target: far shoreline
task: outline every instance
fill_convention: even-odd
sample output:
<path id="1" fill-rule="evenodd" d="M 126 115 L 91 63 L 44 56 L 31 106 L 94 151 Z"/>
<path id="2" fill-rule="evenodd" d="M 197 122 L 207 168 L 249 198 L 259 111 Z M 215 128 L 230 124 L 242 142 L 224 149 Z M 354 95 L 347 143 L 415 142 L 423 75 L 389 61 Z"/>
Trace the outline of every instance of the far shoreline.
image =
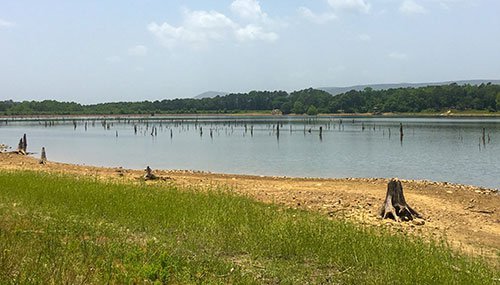
<path id="1" fill-rule="evenodd" d="M 445 118 L 458 119 L 467 118 L 490 119 L 500 118 L 500 112 L 447 112 L 417 113 L 382 113 L 378 114 L 370 113 L 328 113 L 315 115 L 297 114 L 275 115 L 270 112 L 252 112 L 230 113 L 165 113 L 143 114 L 37 114 L 15 115 L 0 115 L 0 120 L 18 121 L 57 120 L 94 119 L 104 119 L 113 120 L 130 119 L 137 120 L 146 119 L 150 120 L 159 119 L 190 118 L 201 118 L 232 117 L 237 118 L 244 117 L 267 117 L 279 119 L 280 118 L 295 118 L 299 117 L 310 118 Z"/>

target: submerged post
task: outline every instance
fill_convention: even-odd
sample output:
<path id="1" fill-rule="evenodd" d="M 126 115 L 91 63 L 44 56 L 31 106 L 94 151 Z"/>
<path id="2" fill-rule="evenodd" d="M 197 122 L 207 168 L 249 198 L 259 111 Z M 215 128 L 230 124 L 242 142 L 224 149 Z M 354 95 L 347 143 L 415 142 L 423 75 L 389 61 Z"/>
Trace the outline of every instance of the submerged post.
<path id="1" fill-rule="evenodd" d="M 403 137 L 404 135 L 403 130 L 403 126 L 401 122 L 400 125 L 400 138 L 401 144 L 403 141 Z"/>

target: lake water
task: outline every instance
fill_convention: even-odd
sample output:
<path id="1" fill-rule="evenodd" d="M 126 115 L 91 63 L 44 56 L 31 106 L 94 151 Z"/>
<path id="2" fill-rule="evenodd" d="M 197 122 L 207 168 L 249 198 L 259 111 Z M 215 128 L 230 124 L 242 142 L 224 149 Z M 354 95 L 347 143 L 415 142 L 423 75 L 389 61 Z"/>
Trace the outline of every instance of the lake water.
<path id="1" fill-rule="evenodd" d="M 314 118 L 302 117 L 234 117 L 212 116 L 208 117 L 169 117 L 141 119 L 102 120 L 94 118 L 60 121 L 16 121 L 0 119 L 0 142 L 15 148 L 21 136 L 26 132 L 28 139 L 28 151 L 35 152 L 38 158 L 41 147 L 45 146 L 49 160 L 80 164 L 141 169 L 148 165 L 155 169 L 190 169 L 224 173 L 308 177 L 397 177 L 407 179 L 424 179 L 474 185 L 498 189 L 500 185 L 500 119 L 414 118 L 353 118 L 323 117 Z M 404 136 L 400 141 L 400 124 L 402 124 Z M 320 126 L 323 130 L 320 137 Z M 483 127 L 485 131 L 483 142 Z"/>

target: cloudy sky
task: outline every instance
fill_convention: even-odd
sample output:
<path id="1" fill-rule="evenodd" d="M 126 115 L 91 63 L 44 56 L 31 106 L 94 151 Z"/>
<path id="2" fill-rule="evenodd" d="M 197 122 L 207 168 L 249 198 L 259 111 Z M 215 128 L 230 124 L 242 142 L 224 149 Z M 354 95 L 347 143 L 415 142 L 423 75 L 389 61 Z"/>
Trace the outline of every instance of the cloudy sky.
<path id="1" fill-rule="evenodd" d="M 52 99 L 85 103 L 151 100 L 194 96 L 208 90 L 243 92 L 251 90 L 294 90 L 311 87 L 346 86 L 363 84 L 413 82 L 430 82 L 469 79 L 500 79 L 500 0 L 290 0 L 286 1 L 256 0 L 179 1 L 139 0 L 106 1 L 98 0 L 75 1 L 0 0 L 0 100 L 35 100 Z"/>

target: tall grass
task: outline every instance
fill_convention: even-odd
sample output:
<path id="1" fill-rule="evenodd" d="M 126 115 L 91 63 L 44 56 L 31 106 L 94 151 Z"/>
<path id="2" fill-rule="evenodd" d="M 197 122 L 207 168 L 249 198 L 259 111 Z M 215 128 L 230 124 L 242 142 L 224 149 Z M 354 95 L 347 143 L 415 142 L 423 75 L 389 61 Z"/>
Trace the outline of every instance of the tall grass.
<path id="1" fill-rule="evenodd" d="M 268 283 L 301 284 L 305 283 L 366 284 L 492 284 L 499 274 L 479 261 L 457 255 L 442 245 L 425 243 L 417 238 L 364 229 L 343 221 L 331 221 L 317 214 L 258 203 L 247 198 L 233 195 L 223 190 L 203 192 L 192 189 L 178 189 L 174 186 L 120 185 L 68 177 L 28 172 L 0 172 L 0 283 L 69 283 L 73 284 L 102 283 Z"/>

